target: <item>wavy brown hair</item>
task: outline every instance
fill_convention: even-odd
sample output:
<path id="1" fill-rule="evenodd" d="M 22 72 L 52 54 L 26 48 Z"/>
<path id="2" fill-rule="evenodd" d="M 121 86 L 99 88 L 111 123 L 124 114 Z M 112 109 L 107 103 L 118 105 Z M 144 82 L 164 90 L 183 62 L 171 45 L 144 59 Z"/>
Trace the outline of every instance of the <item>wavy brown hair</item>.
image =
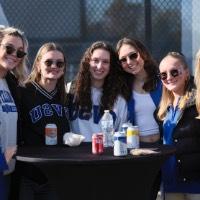
<path id="1" fill-rule="evenodd" d="M 116 46 L 116 51 L 119 55 L 119 52 L 121 48 L 124 44 L 127 45 L 129 45 L 136 49 L 139 53 L 141 57 L 144 61 L 144 70 L 145 70 L 147 74 L 147 78 L 143 86 L 144 91 L 149 92 L 155 89 L 157 85 L 158 79 L 159 81 L 158 74 L 158 66 L 157 64 L 146 48 L 143 43 L 135 39 L 128 38 L 124 38 L 120 40 L 119 40 Z M 125 84 L 123 88 L 122 95 L 127 99 L 129 99 L 131 97 L 132 93 L 132 88 L 134 77 L 134 75 L 124 71 L 121 66 L 121 70 L 123 70 L 123 71 L 122 75 L 126 84 Z"/>
<path id="2" fill-rule="evenodd" d="M 37 83 L 41 80 L 41 75 L 38 69 L 37 65 L 39 65 L 40 61 L 41 60 L 43 55 L 50 51 L 56 51 L 54 50 L 61 52 L 63 55 L 65 65 L 64 68 L 64 74 L 58 79 L 57 84 L 56 86 L 59 94 L 61 98 L 61 102 L 63 102 L 64 103 L 66 99 L 65 86 L 66 67 L 66 60 L 65 56 L 64 51 L 60 45 L 56 43 L 52 42 L 50 42 L 42 45 L 38 51 L 33 64 L 32 70 L 28 78 L 25 82 L 25 84 L 27 84 L 33 81 Z"/>
<path id="3" fill-rule="evenodd" d="M 75 80 L 72 93 L 74 93 L 74 101 L 76 105 L 80 108 L 83 108 L 87 110 L 87 112 L 91 112 L 92 106 L 91 89 L 92 85 L 91 80 L 91 75 L 89 70 L 90 66 L 90 60 L 94 50 L 98 49 L 102 49 L 107 51 L 110 55 L 110 69 L 109 73 L 105 79 L 102 89 L 102 96 L 100 102 L 100 113 L 102 114 L 104 110 L 109 109 L 111 111 L 118 96 L 120 92 L 121 83 L 119 77 L 119 66 L 117 56 L 114 50 L 111 45 L 103 41 L 98 41 L 94 43 L 86 50 L 86 51 L 81 59 L 79 71 Z"/>

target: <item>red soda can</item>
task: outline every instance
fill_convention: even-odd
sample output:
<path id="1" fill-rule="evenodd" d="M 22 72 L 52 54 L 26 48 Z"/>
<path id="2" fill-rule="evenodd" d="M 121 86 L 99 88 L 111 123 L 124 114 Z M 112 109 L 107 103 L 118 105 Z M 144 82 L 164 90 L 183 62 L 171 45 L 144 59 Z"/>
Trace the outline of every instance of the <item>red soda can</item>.
<path id="1" fill-rule="evenodd" d="M 94 154 L 98 154 L 98 143 L 97 142 L 98 138 L 97 134 L 94 133 L 92 136 L 92 153 Z"/>
<path id="2" fill-rule="evenodd" d="M 103 134 L 99 133 L 94 133 L 92 136 L 92 153 L 95 154 L 102 154 L 103 152 Z"/>
<path id="3" fill-rule="evenodd" d="M 103 142 L 103 134 L 101 133 L 96 134 L 98 135 L 98 154 L 102 154 L 104 149 Z"/>

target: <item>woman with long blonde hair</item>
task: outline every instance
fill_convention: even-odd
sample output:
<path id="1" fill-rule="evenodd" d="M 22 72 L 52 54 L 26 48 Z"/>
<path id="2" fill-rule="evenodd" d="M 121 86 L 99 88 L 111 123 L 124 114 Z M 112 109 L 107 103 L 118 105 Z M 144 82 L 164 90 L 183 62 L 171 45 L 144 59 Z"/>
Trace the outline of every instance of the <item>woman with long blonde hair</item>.
<path id="1" fill-rule="evenodd" d="M 1 27 L 0 34 L 0 117 L 0 142 L 1 150 L 5 157 L 8 166 L 7 170 L 3 170 L 4 175 L 4 179 L 9 183 L 13 173 L 15 166 L 15 159 L 11 158 L 16 151 L 17 139 L 17 135 L 19 132 L 19 86 L 25 78 L 26 73 L 26 57 L 28 45 L 27 39 L 22 31 L 14 27 Z M 9 184 L 6 184 L 5 198 L 7 200 L 9 191 Z M 13 122 L 11 127 L 10 122 Z"/>
<path id="2" fill-rule="evenodd" d="M 197 88 L 196 95 L 196 105 L 198 113 L 198 117 L 200 120 L 200 51 L 199 49 L 196 55 L 195 71 L 195 83 Z"/>
<path id="3" fill-rule="evenodd" d="M 21 145 L 26 146 L 45 146 L 45 125 L 54 123 L 57 127 L 57 141 L 48 141 L 52 144 L 56 145 L 61 145 L 63 136 L 65 132 L 69 132 L 68 118 L 66 105 L 65 92 L 66 59 L 63 50 L 60 45 L 50 42 L 42 45 L 39 50 L 34 61 L 31 73 L 25 83 L 25 87 L 21 89 L 21 128 L 22 132 L 20 140 L 22 141 Z M 20 191 L 20 200 L 33 199 L 53 200 L 57 199 L 54 191 L 46 176 L 37 168 L 30 164 L 21 165 L 19 169 L 22 175 Z"/>
<path id="4" fill-rule="evenodd" d="M 160 73 L 159 73 L 163 86 L 163 92 L 157 116 L 161 123 L 161 127 L 163 138 L 163 143 L 175 146 L 177 150 L 175 155 L 170 157 L 164 165 L 162 169 L 163 195 L 164 194 L 166 200 L 193 200 L 200 199 L 200 125 L 200 121 L 196 118 L 198 114 L 195 105 L 195 89 L 193 79 L 190 75 L 188 66 L 186 61 L 184 55 L 176 52 L 169 52 L 162 60 L 159 67 Z"/>

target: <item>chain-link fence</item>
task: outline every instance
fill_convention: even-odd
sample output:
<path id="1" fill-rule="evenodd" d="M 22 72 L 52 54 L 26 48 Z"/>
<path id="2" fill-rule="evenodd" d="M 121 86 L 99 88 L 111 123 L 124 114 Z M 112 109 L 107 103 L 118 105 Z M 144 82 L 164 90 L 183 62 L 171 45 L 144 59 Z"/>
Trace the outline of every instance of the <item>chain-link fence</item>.
<path id="1" fill-rule="evenodd" d="M 182 43 L 183 13 L 187 14 L 187 10 L 183 11 L 183 1 L 184 1 L 184 9 L 188 7 L 188 13 L 191 13 L 190 7 L 191 1 L 175 0 L 72 0 L 0 0 L 1 5 L 9 24 L 20 28 L 25 32 L 29 40 L 30 45 L 29 52 L 30 66 L 38 49 L 44 42 L 53 41 L 60 43 L 64 47 L 69 64 L 68 71 L 68 80 L 72 79 L 76 72 L 82 55 L 86 48 L 93 42 L 99 40 L 107 40 L 115 46 L 116 42 L 121 38 L 127 36 L 135 37 L 145 43 L 155 58 L 159 61 L 167 51 L 181 51 Z M 192 22 L 188 19 L 185 23 L 190 23 Z"/>

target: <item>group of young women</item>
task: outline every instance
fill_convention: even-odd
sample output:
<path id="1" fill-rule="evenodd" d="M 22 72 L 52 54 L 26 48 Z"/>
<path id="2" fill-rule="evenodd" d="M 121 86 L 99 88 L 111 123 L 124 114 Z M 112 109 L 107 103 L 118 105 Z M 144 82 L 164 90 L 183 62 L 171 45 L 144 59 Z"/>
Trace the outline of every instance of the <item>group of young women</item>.
<path id="1" fill-rule="evenodd" d="M 38 200 L 56 200 L 57 197 L 53 187 L 42 172 L 37 168 L 30 164 L 15 163 L 13 157 L 18 145 L 45 145 L 45 137 L 44 132 L 46 124 L 53 123 L 57 125 L 58 131 L 58 145 L 62 143 L 62 137 L 65 132 L 71 131 L 78 134 L 82 134 L 86 137 L 85 141 L 90 142 L 92 134 L 101 131 L 100 121 L 104 111 L 109 109 L 113 117 L 115 131 L 120 130 L 122 124 L 127 121 L 140 127 L 140 147 L 155 147 L 162 143 L 176 146 L 176 154 L 169 159 L 163 166 L 162 170 L 161 187 L 165 199 L 170 200 L 195 200 L 200 198 L 200 120 L 200 51 L 196 56 L 195 81 L 190 75 L 188 66 L 184 56 L 177 52 L 170 52 L 163 58 L 158 66 L 144 45 L 138 40 L 127 38 L 119 39 L 115 51 L 111 45 L 104 41 L 94 42 L 85 52 L 81 60 L 78 73 L 73 81 L 67 84 L 65 83 L 67 62 L 63 49 L 57 44 L 52 42 L 43 44 L 35 58 L 31 73 L 27 76 L 26 64 L 28 44 L 23 32 L 13 27 L 6 27 L 0 30 L 0 142 L 0 199 L 13 198 Z M 160 185 L 160 175 L 155 183 L 150 199 L 155 199 Z"/>

